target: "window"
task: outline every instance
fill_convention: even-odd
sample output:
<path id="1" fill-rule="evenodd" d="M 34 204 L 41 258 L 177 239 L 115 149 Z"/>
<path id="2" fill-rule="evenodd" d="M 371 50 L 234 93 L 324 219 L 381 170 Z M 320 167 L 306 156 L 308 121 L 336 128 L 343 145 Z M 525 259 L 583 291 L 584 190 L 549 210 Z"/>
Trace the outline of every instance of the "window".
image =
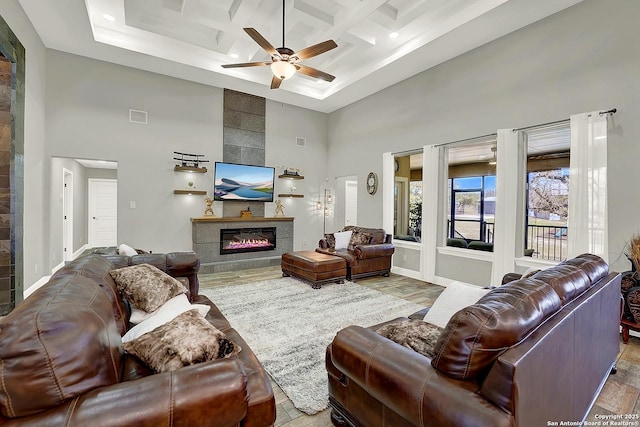
<path id="1" fill-rule="evenodd" d="M 400 240 L 420 242 L 422 234 L 422 173 L 423 155 L 421 151 L 412 154 L 395 157 L 394 203 L 394 238 Z"/>
<path id="2" fill-rule="evenodd" d="M 496 162 L 495 139 L 448 148 L 448 177 L 447 230 L 447 245 L 451 246 L 492 251 L 493 249 L 495 202 L 496 198 L 496 178 L 495 174 Z"/>
<path id="3" fill-rule="evenodd" d="M 448 238 L 464 238 L 468 242 L 472 241 L 493 242 L 495 203 L 495 175 L 489 176 L 480 176 L 450 179 L 450 198 L 448 224 Z"/>
<path id="4" fill-rule="evenodd" d="M 560 126 L 532 131 L 525 132 L 525 140 L 527 144 L 527 165 L 526 180 L 527 184 L 524 247 L 524 255 L 542 259 L 560 261 L 567 258 L 567 241 L 569 237 L 567 232 L 569 188 L 570 132 L 569 124 Z"/>

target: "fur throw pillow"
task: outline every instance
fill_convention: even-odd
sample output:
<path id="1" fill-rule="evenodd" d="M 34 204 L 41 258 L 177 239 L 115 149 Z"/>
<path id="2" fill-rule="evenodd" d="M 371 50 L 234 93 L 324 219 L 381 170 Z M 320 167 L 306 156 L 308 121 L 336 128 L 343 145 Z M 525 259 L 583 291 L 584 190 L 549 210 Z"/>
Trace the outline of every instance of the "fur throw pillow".
<path id="1" fill-rule="evenodd" d="M 123 343 L 123 350 L 137 357 L 150 367 L 157 372 L 173 371 L 181 367 L 212 360 L 229 357 L 238 353 L 242 349 L 227 338 L 225 334 L 209 323 L 195 308 L 179 315 L 167 323 L 131 341 Z"/>
<path id="2" fill-rule="evenodd" d="M 365 245 L 370 243 L 372 238 L 372 234 L 365 232 L 358 232 L 354 231 L 351 236 L 348 248 L 349 250 L 353 250 L 355 246 L 360 245 Z"/>
<path id="3" fill-rule="evenodd" d="M 420 320 L 412 319 L 407 319 L 382 326 L 376 332 L 389 339 L 397 343 L 413 350 L 429 358 L 433 358 L 435 354 L 434 347 L 443 329 L 437 326 Z"/>
<path id="4" fill-rule="evenodd" d="M 156 267 L 149 264 L 140 264 L 109 271 L 109 273 L 116 283 L 118 289 L 127 300 L 138 308 L 148 313 L 150 313 L 156 310 L 170 299 L 182 293 L 186 293 L 187 289 L 176 279 L 167 274 Z"/>
<path id="5" fill-rule="evenodd" d="M 325 234 L 324 237 L 327 243 L 329 249 L 335 249 L 335 238 L 332 232 L 329 234 Z"/>

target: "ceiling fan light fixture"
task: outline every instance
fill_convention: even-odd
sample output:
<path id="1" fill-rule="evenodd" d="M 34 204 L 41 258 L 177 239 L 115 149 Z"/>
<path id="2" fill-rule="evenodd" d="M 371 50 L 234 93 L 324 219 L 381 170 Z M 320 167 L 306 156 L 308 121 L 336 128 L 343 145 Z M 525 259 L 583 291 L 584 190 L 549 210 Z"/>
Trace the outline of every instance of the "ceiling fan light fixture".
<path id="1" fill-rule="evenodd" d="M 493 166 L 497 164 L 497 158 L 496 153 L 497 149 L 495 146 L 490 148 L 493 153 L 493 157 L 489 160 L 488 164 Z"/>
<path id="2" fill-rule="evenodd" d="M 294 65 L 286 61 L 275 61 L 270 66 L 272 71 L 275 76 L 283 80 L 291 77 L 295 74 L 296 70 Z"/>

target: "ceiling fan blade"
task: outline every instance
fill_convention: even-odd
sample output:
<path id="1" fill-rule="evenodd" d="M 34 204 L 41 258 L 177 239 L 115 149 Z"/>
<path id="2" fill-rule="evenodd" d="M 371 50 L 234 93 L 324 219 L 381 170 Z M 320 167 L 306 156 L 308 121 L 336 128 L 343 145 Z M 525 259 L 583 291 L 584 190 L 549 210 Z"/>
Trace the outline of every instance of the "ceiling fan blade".
<path id="1" fill-rule="evenodd" d="M 328 40 L 317 44 L 303 49 L 293 55 L 299 59 L 297 60 L 304 60 L 318 55 L 324 53 L 337 47 L 337 44 L 332 40 Z"/>
<path id="2" fill-rule="evenodd" d="M 283 80 L 274 75 L 272 79 L 270 89 L 276 89 L 280 87 L 282 81 Z"/>
<path id="3" fill-rule="evenodd" d="M 279 54 L 275 48 L 256 30 L 253 28 L 243 28 L 246 33 L 271 56 L 279 56 Z"/>
<path id="4" fill-rule="evenodd" d="M 270 63 L 264 62 L 248 62 L 250 63 L 246 63 L 226 64 L 222 65 L 223 68 L 235 68 L 244 67 L 263 66 L 270 65 Z"/>
<path id="5" fill-rule="evenodd" d="M 317 79 L 321 79 L 326 81 L 331 82 L 335 79 L 335 76 L 329 74 L 311 67 L 299 64 L 293 64 L 299 72 L 303 74 Z"/>

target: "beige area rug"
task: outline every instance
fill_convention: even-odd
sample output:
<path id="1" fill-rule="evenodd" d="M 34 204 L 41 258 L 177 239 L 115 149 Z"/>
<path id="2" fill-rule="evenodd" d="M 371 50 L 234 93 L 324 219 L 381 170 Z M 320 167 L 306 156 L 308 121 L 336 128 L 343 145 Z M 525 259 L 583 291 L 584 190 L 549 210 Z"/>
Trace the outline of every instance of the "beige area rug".
<path id="1" fill-rule="evenodd" d="M 311 415 L 328 408 L 328 384 L 324 360 L 326 348 L 339 330 L 349 325 L 369 326 L 411 314 L 423 308 L 417 304 L 351 283 L 325 285 L 322 289 L 312 289 L 309 285 L 292 278 L 283 278 L 254 283 L 206 289 L 200 291 L 215 303 L 250 346 L 267 371 L 299 410 Z"/>

